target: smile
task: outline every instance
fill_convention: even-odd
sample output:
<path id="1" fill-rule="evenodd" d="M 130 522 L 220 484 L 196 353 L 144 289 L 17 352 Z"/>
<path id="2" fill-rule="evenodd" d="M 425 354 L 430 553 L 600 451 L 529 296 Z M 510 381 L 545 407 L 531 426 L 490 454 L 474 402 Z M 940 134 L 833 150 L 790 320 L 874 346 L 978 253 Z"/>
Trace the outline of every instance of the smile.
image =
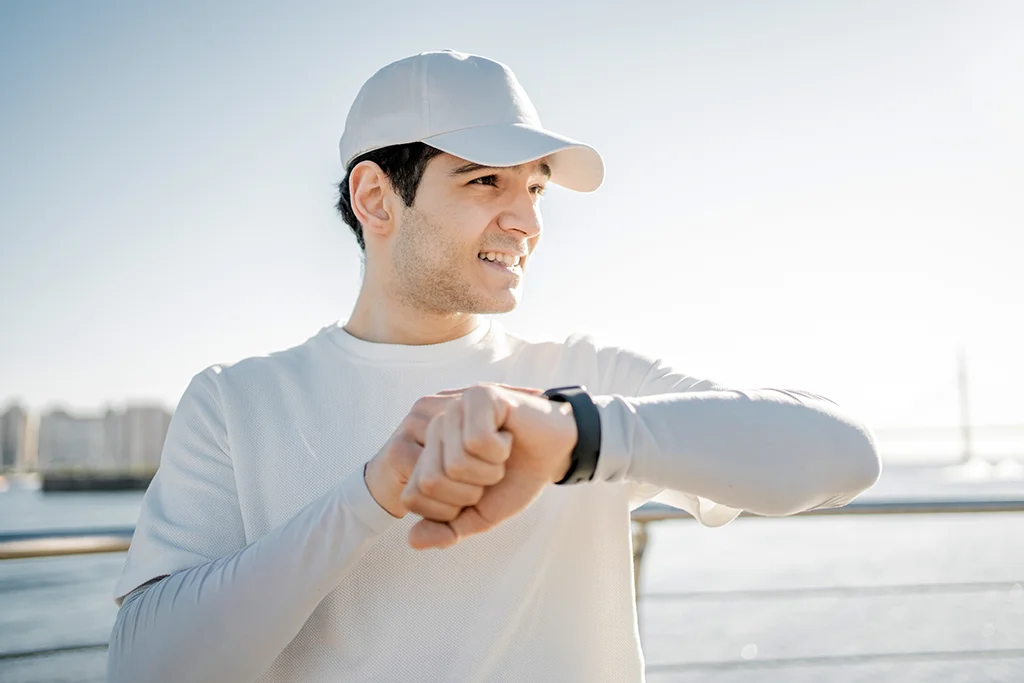
<path id="1" fill-rule="evenodd" d="M 482 252 L 477 256 L 482 260 L 502 264 L 509 267 L 519 266 L 521 260 L 520 256 L 501 253 L 499 252 Z"/>
<path id="2" fill-rule="evenodd" d="M 522 274 L 522 268 L 520 262 L 520 258 L 502 254 L 496 255 L 501 258 L 490 259 L 486 257 L 494 253 L 482 254 L 477 257 L 487 269 L 512 275 L 518 276 Z"/>

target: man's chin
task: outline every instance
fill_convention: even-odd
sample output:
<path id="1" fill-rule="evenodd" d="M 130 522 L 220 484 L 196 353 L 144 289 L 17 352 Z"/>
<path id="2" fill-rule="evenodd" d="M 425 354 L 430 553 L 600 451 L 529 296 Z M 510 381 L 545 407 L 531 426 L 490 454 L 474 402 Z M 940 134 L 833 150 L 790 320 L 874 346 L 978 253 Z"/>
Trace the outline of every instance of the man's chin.
<path id="1" fill-rule="evenodd" d="M 483 315 L 509 313 L 516 309 L 520 301 L 520 295 L 518 291 L 507 291 L 487 301 L 483 302 L 474 313 Z"/>

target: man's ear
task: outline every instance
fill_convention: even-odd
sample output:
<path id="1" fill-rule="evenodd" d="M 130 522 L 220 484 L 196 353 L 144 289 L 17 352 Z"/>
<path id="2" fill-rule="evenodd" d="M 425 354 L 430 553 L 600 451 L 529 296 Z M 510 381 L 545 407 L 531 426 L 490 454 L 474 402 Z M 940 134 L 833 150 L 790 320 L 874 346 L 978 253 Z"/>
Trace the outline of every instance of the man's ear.
<path id="1" fill-rule="evenodd" d="M 349 181 L 352 209 L 363 229 L 364 233 L 369 232 L 382 236 L 388 234 L 393 229 L 393 218 L 388 209 L 391 204 L 393 193 L 389 180 L 377 164 L 371 161 L 363 161 L 352 169 Z"/>

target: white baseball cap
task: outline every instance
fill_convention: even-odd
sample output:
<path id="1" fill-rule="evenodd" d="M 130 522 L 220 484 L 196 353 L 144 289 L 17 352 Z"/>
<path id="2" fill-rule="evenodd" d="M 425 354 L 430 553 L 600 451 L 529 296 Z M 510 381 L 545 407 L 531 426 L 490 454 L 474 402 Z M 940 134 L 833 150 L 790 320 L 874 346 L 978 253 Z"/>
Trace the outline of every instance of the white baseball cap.
<path id="1" fill-rule="evenodd" d="M 584 143 L 544 129 L 533 105 L 511 70 L 505 64 L 483 57 L 448 50 L 423 53 L 394 62 L 380 69 L 362 86 L 349 112 L 339 146 L 342 164 L 347 169 L 354 159 L 370 151 L 393 145 L 421 142 L 453 155 L 484 166 L 501 167 L 513 166 L 547 157 L 552 172 L 551 181 L 570 189 L 585 192 L 596 190 L 603 182 L 604 163 L 597 151 Z"/>

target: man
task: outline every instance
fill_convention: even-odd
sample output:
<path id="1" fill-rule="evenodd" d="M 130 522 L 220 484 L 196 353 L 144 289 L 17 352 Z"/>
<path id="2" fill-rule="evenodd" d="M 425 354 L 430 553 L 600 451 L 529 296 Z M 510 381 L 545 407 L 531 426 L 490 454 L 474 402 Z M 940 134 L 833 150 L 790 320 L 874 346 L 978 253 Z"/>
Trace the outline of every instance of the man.
<path id="1" fill-rule="evenodd" d="M 685 509 L 707 526 L 724 525 L 743 510 L 770 516 L 845 504 L 876 480 L 880 467 L 870 430 L 825 399 L 793 390 L 736 391 L 687 376 L 654 360 L 577 335 L 559 343 L 527 343 L 480 316 L 513 310 L 541 232 L 539 197 L 549 182 L 588 192 L 602 183 L 603 163 L 592 147 L 544 130 L 529 99 L 508 67 L 488 59 L 448 51 L 422 54 L 385 66 L 362 87 L 350 111 L 339 147 L 346 172 L 338 207 L 365 252 L 365 280 L 351 316 L 293 349 L 206 370 L 193 379 L 175 412 L 158 473 L 148 492 L 116 596 L 121 605 L 110 645 L 110 680 L 238 683 L 349 681 L 642 681 L 643 665 L 636 629 L 630 548 L 629 508 L 655 497 Z"/>

